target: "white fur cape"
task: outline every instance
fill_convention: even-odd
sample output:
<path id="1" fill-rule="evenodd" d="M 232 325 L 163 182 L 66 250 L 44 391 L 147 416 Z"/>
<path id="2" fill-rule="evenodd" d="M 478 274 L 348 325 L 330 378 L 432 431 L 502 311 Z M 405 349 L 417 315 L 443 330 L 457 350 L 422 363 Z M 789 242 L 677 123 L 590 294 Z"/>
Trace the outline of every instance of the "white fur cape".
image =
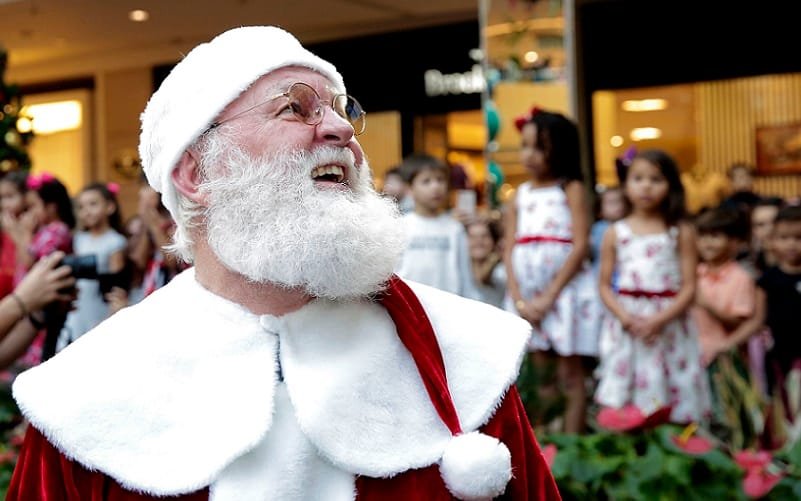
<path id="1" fill-rule="evenodd" d="M 347 472 L 381 478 L 437 462 L 451 437 L 432 405 L 411 356 L 399 340 L 393 322 L 383 307 L 370 301 L 336 302 L 319 299 L 284 317 L 258 316 L 207 291 L 197 283 L 190 269 L 139 304 L 120 311 L 51 360 L 18 376 L 12 391 L 25 416 L 65 455 L 90 469 L 105 472 L 127 488 L 161 496 L 185 493 L 213 484 L 225 467 L 255 448 L 271 429 L 277 376 L 276 351 L 280 352 L 281 369 L 300 429 L 327 462 Z M 410 284 L 433 324 L 443 355 L 450 389 L 464 432 L 475 430 L 488 421 L 516 376 L 530 329 L 525 321 L 490 306 L 413 283 Z"/>

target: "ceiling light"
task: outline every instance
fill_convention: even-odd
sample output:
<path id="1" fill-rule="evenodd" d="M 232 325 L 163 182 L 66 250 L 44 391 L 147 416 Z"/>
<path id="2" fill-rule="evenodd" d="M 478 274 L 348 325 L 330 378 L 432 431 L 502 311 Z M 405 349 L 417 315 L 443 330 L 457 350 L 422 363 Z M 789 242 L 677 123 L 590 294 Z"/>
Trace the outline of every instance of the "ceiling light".
<path id="1" fill-rule="evenodd" d="M 17 127 L 20 132 L 25 132 L 25 129 L 32 129 L 35 134 L 46 134 L 76 129 L 80 127 L 82 122 L 82 114 L 81 103 L 76 100 L 70 100 L 30 105 L 23 107 L 20 114 L 26 119 L 20 118 L 17 123 Z"/>
<path id="2" fill-rule="evenodd" d="M 630 133 L 630 137 L 633 141 L 637 141 L 646 140 L 656 139 L 662 136 L 662 132 L 660 128 L 653 127 L 634 128 Z"/>
<path id="3" fill-rule="evenodd" d="M 620 147 L 623 143 L 624 142 L 623 137 L 619 135 L 615 135 L 610 138 L 610 142 L 611 146 L 616 147 Z"/>
<path id="4" fill-rule="evenodd" d="M 532 63 L 536 62 L 539 58 L 539 54 L 535 51 L 529 51 L 525 53 L 524 58 L 526 62 L 531 63 Z"/>
<path id="5" fill-rule="evenodd" d="M 631 100 L 627 100 L 622 102 L 621 106 L 624 111 L 634 112 L 655 111 L 667 109 L 667 100 L 659 98 L 651 98 L 653 99 Z"/>
<path id="6" fill-rule="evenodd" d="M 137 22 L 143 22 L 149 20 L 149 12 L 145 10 L 141 9 L 136 9 L 129 12 L 128 16 L 130 21 Z"/>

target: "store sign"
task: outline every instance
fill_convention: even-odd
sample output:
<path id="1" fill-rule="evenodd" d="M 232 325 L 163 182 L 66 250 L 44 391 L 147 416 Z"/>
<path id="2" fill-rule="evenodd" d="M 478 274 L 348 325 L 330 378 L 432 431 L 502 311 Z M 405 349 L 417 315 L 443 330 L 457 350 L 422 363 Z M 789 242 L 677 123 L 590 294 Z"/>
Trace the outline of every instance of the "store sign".
<path id="1" fill-rule="evenodd" d="M 444 74 L 437 70 L 433 69 L 425 71 L 424 76 L 425 88 L 426 96 L 431 97 L 449 95 L 469 94 L 480 93 L 485 89 L 486 83 L 481 65 L 475 64 L 469 72 L 462 73 Z"/>

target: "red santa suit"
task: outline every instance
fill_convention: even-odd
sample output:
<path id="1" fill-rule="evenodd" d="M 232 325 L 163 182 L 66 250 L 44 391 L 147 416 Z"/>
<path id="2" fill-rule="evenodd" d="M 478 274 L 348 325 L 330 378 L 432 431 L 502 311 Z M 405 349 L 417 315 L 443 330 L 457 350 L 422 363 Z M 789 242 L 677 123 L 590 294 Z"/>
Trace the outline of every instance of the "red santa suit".
<path id="1" fill-rule="evenodd" d="M 8 495 L 8 500 L 141 500 L 171 496 L 183 500 L 306 500 L 477 499 L 497 496 L 507 499 L 560 499 L 513 385 L 530 330 L 524 321 L 490 306 L 395 278 L 378 300 L 346 301 L 314 300 L 301 309 L 281 317 L 257 315 L 202 288 L 190 269 L 137 305 L 119 312 L 49 361 L 19 376 L 12 391 L 30 426 Z"/>

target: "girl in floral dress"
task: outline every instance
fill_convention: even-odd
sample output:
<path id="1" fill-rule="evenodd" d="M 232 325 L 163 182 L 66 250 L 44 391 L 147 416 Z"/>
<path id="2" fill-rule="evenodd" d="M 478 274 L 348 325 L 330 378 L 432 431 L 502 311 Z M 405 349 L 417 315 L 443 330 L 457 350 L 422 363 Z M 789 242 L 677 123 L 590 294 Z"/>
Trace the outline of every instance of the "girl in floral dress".
<path id="1" fill-rule="evenodd" d="M 600 296 L 611 314 L 605 317 L 601 333 L 599 383 L 595 397 L 601 405 L 618 408 L 632 403 L 647 414 L 663 406 L 672 406 L 671 420 L 679 424 L 708 418 L 710 411 L 709 391 L 702 366 L 697 331 L 686 314 L 695 293 L 695 273 L 697 261 L 693 227 L 681 221 L 684 215 L 684 192 L 675 161 L 661 150 L 647 150 L 637 154 L 623 173 L 622 183 L 629 210 L 628 216 L 607 229 L 601 247 Z M 611 286 L 613 269 L 617 271 L 617 291 Z"/>
<path id="2" fill-rule="evenodd" d="M 506 309 L 517 313 L 532 324 L 533 334 L 529 345 L 535 366 L 541 368 L 555 355 L 559 382 L 566 397 L 564 428 L 566 432 L 580 432 L 584 427 L 586 406 L 585 371 L 581 355 L 597 356 L 599 305 L 597 298 L 597 287 L 588 263 L 589 213 L 580 165 L 580 153 L 577 127 L 561 114 L 534 109 L 531 114 L 517 121 L 522 140 L 521 161 L 530 173 L 530 179 L 521 185 L 506 212 L 504 259 L 508 274 Z M 542 399 L 557 389 L 542 384 L 538 389 Z"/>

